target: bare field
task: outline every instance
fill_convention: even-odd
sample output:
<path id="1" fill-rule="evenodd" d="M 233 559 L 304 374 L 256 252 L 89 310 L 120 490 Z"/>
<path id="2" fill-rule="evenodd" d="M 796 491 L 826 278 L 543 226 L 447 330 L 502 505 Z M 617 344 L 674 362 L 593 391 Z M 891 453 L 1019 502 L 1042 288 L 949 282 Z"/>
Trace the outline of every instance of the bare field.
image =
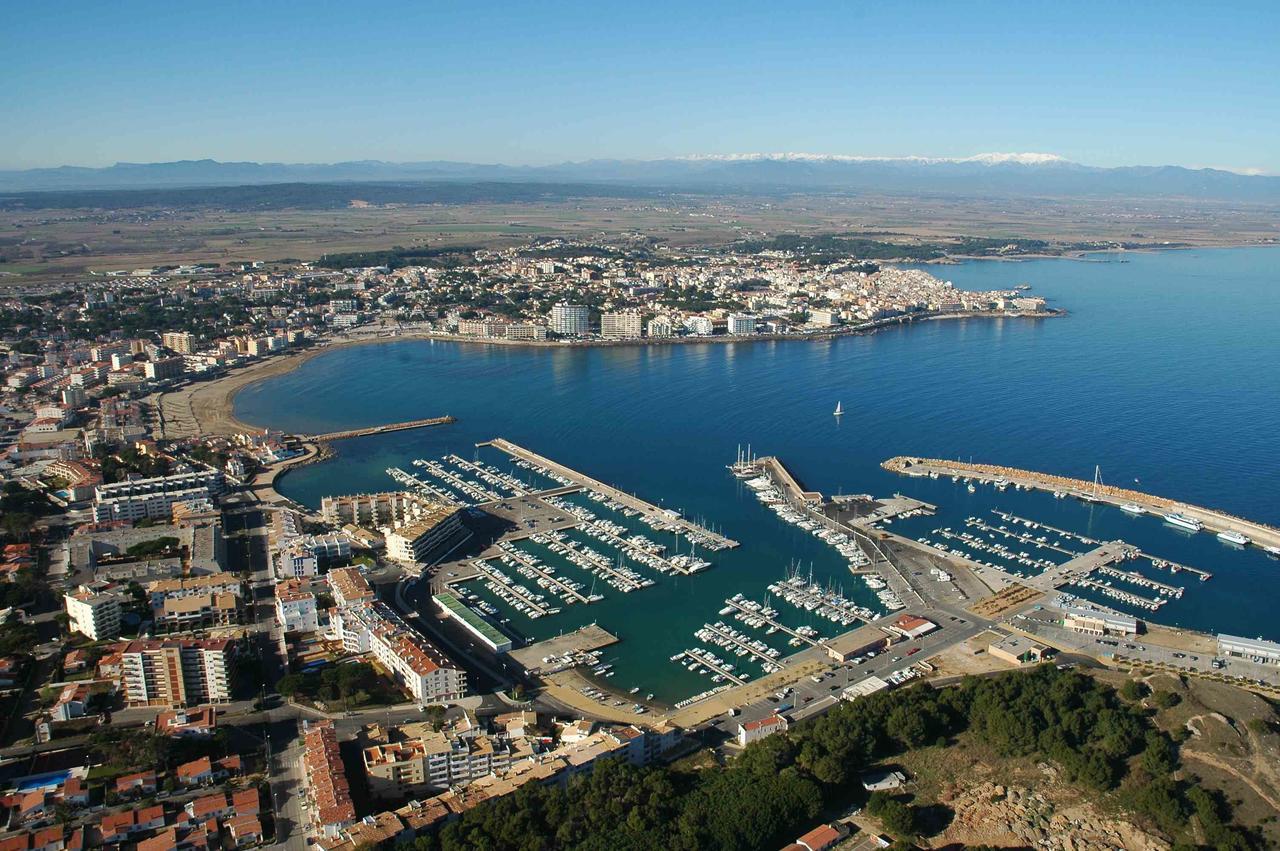
<path id="1" fill-rule="evenodd" d="M 9 210 L 0 212 L 0 251 L 9 261 L 0 265 L 0 281 L 23 283 L 70 279 L 93 272 L 166 264 L 319 258 L 322 254 L 423 244 L 498 247 L 522 244 L 535 235 L 610 240 L 642 235 L 677 245 L 722 244 L 744 237 L 790 233 L 846 232 L 907 244 L 919 239 L 960 236 L 1036 238 L 1067 242 L 1115 240 L 1207 246 L 1245 244 L 1280 239 L 1280 217 L 1272 208 L 1203 203 L 1098 201 L 1031 199 L 994 201 L 957 199 L 816 195 L 773 198 L 684 196 L 644 201 L 597 198 L 543 203 L 395 206 L 256 212 L 206 210 Z"/>

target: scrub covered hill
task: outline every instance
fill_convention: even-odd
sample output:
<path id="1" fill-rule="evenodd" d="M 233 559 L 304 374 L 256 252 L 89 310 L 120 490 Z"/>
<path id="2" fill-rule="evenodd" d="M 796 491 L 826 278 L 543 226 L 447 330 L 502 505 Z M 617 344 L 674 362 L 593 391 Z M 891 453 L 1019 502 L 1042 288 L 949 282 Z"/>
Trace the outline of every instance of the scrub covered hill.
<path id="1" fill-rule="evenodd" d="M 608 762 L 563 788 L 527 785 L 513 795 L 478 806 L 434 835 L 419 838 L 412 847 L 426 851 L 482 848 L 530 851 L 569 849 L 777 849 L 820 819 L 863 803 L 902 844 L 937 831 L 950 815 L 945 804 L 865 795 L 858 780 L 860 770 L 914 750 L 953 742 L 961 735 L 1004 757 L 1037 759 L 1052 764 L 1064 780 L 1104 799 L 1167 838 L 1174 848 L 1251 849 L 1264 847 L 1259 835 L 1232 823 L 1230 806 L 1216 794 L 1181 778 L 1178 741 L 1154 724 L 1141 701 L 1124 698 L 1112 688 L 1076 672 L 1048 667 L 962 683 L 959 687 L 937 690 L 924 686 L 840 705 L 825 716 L 751 745 L 728 766 L 685 772 L 670 767 L 640 769 Z"/>

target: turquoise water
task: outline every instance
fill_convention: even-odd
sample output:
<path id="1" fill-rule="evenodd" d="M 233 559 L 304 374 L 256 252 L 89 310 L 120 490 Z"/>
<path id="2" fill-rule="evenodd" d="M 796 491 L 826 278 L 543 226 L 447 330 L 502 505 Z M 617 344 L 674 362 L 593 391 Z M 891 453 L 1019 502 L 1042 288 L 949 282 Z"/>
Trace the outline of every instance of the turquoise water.
<path id="1" fill-rule="evenodd" d="M 1161 622 L 1280 639 L 1269 598 L 1280 589 L 1280 563 L 1256 551 L 1237 551 L 1207 535 L 1185 536 L 1156 521 L 1040 494 L 980 488 L 974 495 L 948 480 L 904 479 L 880 470 L 882 459 L 900 454 L 967 458 L 1089 478 L 1100 464 L 1104 481 L 1223 509 L 1262 521 L 1280 524 L 1280 332 L 1280 253 L 1269 248 L 1094 256 L 1095 261 L 978 262 L 932 270 L 965 288 L 990 289 L 1025 282 L 1071 314 L 1065 318 L 946 321 L 823 342 L 779 342 L 555 350 L 408 341 L 342 349 L 313 359 L 294 372 L 245 389 L 237 398 L 236 415 L 252 422 L 308 433 L 449 413 L 460 419 L 452 426 L 344 441 L 335 460 L 287 474 L 279 486 L 286 495 L 315 506 L 324 494 L 390 488 L 384 469 L 454 452 L 470 459 L 474 442 L 501 435 L 638 495 L 678 507 L 743 542 L 741 550 L 712 556 L 712 570 L 624 596 L 604 587 L 605 602 L 534 622 L 512 621 L 520 631 L 537 638 L 593 619 L 625 639 L 612 650 L 620 681 L 670 699 L 701 690 L 710 683 L 668 662 L 668 656 L 696 644 L 692 634 L 738 590 L 758 599 L 792 562 L 854 588 L 839 556 L 812 536 L 780 522 L 725 472 L 739 442 L 780 457 L 807 485 L 828 492 L 908 493 L 941 506 L 939 517 L 912 520 L 908 530 L 923 534 L 997 507 L 1096 537 L 1121 537 L 1162 556 L 1215 571 L 1159 614 Z M 838 399 L 847 413 L 838 423 L 830 414 Z"/>

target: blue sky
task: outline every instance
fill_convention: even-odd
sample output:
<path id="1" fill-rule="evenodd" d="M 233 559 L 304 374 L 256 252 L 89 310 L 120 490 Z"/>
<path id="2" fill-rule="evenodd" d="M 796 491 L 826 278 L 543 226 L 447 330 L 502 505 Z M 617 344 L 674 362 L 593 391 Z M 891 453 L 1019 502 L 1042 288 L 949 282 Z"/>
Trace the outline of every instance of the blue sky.
<path id="1" fill-rule="evenodd" d="M 654 158 L 694 154 L 784 151 L 860 155 L 966 156 L 991 151 L 1041 151 L 1096 165 L 1171 164 L 1280 172 L 1280 3 L 894 2 L 470 3 L 423 0 L 403 3 L 269 2 L 46 2 L 6 4 L 0 39 L 0 168 L 195 159 L 319 162 L 359 159 L 542 163 L 598 158 Z"/>

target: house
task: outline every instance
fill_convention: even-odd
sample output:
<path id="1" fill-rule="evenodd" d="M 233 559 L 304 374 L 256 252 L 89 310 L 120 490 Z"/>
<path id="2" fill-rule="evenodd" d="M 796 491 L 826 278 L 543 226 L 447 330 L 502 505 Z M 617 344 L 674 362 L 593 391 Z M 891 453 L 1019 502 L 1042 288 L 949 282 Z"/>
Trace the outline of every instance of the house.
<path id="1" fill-rule="evenodd" d="M 798 838 L 792 847 L 805 851 L 823 851 L 834 846 L 846 837 L 849 833 L 848 827 L 840 823 L 824 824 L 817 827 Z"/>
<path id="2" fill-rule="evenodd" d="M 169 827 L 154 836 L 139 842 L 136 847 L 136 851 L 176 851 L 179 847 L 176 827 Z"/>
<path id="3" fill-rule="evenodd" d="M 785 732 L 788 728 L 788 723 L 785 717 L 775 713 L 764 718 L 739 724 L 738 729 L 738 744 L 744 747 L 752 742 L 764 738 L 777 732 Z"/>
<path id="4" fill-rule="evenodd" d="M 234 809 L 225 793 L 220 793 L 202 796 L 187 802 L 184 810 L 190 822 L 201 823 L 210 819 L 221 819 L 232 813 Z"/>
<path id="5" fill-rule="evenodd" d="M 262 825 L 257 815 L 251 814 L 237 814 L 227 820 L 226 825 L 227 832 L 235 848 L 242 848 L 259 843 L 262 839 Z"/>
<path id="6" fill-rule="evenodd" d="M 237 815 L 249 814 L 257 815 L 260 811 L 260 796 L 257 787 L 252 787 L 231 794 L 231 803 L 233 809 Z"/>
<path id="7" fill-rule="evenodd" d="M 78 673 L 85 670 L 88 664 L 88 657 L 86 652 L 81 649 L 73 649 L 65 655 L 63 663 L 63 669 L 65 674 L 69 674 Z"/>
<path id="8" fill-rule="evenodd" d="M 89 793 L 80 776 L 72 775 L 63 782 L 60 788 L 54 791 L 54 797 L 60 800 L 63 804 L 73 807 L 80 807 L 87 806 L 89 802 Z"/>
<path id="9" fill-rule="evenodd" d="M 221 779 L 225 779 L 225 775 L 221 775 L 215 770 L 212 760 L 206 756 L 177 766 L 175 770 L 175 777 L 180 784 L 187 786 L 207 785 Z"/>
<path id="10" fill-rule="evenodd" d="M 103 816 L 98 826 L 101 843 L 119 843 L 137 834 L 157 830 L 165 825 L 165 812 L 162 804 L 149 807 L 109 813 Z"/>
<path id="11" fill-rule="evenodd" d="M 178 709 L 157 713 L 155 728 L 160 734 L 176 737 L 211 737 L 216 731 L 217 726 L 215 709 L 210 706 L 193 710 Z"/>
<path id="12" fill-rule="evenodd" d="M 155 771 L 145 771 L 117 778 L 115 786 L 116 792 L 119 796 L 127 798 L 132 797 L 144 797 L 154 794 L 158 788 L 158 779 Z"/>

